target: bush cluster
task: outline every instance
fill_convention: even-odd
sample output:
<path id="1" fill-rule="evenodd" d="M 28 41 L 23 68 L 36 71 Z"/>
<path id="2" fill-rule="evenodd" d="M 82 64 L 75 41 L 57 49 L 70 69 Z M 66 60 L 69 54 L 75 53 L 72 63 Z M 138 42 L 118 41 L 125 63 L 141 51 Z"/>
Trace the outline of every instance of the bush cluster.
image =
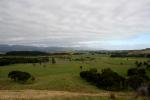
<path id="1" fill-rule="evenodd" d="M 150 69 L 150 62 L 148 61 L 141 62 L 137 61 L 135 63 L 136 67 L 147 67 L 145 68 Z"/>
<path id="2" fill-rule="evenodd" d="M 35 77 L 31 76 L 31 74 L 27 72 L 17 71 L 11 71 L 10 73 L 9 71 L 8 77 L 17 82 L 23 82 L 23 83 L 30 79 L 31 77 L 33 79 Z"/>
<path id="3" fill-rule="evenodd" d="M 102 88 L 108 90 L 120 90 L 124 88 L 125 86 L 124 82 L 125 80 L 126 79 L 115 72 L 113 71 L 109 68 L 105 69 L 104 68 L 100 74 L 99 72 L 98 74 L 97 69 L 91 69 L 88 71 L 84 71 L 80 72 L 80 76 L 87 81 L 97 86 L 97 87 Z"/>
<path id="4" fill-rule="evenodd" d="M 135 90 L 139 88 L 142 84 L 147 83 L 148 83 L 149 79 L 149 78 L 146 74 L 146 70 L 143 68 L 133 68 L 129 69 L 127 73 L 127 77 L 124 77 L 113 71 L 109 68 L 108 68 L 101 70 L 101 73 L 97 72 L 97 69 L 91 69 L 87 71 L 84 71 L 80 72 L 80 77 L 91 83 L 96 86 L 103 89 L 108 90 L 121 90 L 131 88 Z"/>
<path id="5" fill-rule="evenodd" d="M 141 86 L 143 84 L 148 82 L 149 80 L 149 78 L 146 74 L 146 70 L 143 68 L 130 68 L 127 73 L 128 79 L 127 77 L 127 82 L 129 86 L 133 88 L 135 90 Z"/>

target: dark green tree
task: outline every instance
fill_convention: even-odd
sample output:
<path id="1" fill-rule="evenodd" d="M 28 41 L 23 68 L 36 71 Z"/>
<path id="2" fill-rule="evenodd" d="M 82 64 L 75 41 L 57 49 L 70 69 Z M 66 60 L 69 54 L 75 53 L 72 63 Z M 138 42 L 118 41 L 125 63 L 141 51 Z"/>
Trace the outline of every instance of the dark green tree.
<path id="1" fill-rule="evenodd" d="M 11 71 L 10 73 L 9 71 L 8 77 L 17 82 L 25 83 L 26 81 L 32 77 L 30 74 L 31 73 L 19 71 Z"/>
<path id="2" fill-rule="evenodd" d="M 55 58 L 53 56 L 52 58 L 52 64 L 55 64 L 56 62 Z"/>

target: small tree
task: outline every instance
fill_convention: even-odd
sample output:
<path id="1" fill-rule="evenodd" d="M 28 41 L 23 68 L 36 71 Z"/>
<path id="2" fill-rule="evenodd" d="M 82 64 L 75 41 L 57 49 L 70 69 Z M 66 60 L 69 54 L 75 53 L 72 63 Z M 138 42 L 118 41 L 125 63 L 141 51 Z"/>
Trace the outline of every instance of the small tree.
<path id="1" fill-rule="evenodd" d="M 127 75 L 130 76 L 137 75 L 138 73 L 138 69 L 136 68 L 132 68 L 128 69 Z"/>
<path id="2" fill-rule="evenodd" d="M 55 58 L 53 56 L 52 58 L 52 64 L 55 64 L 56 62 Z"/>
<path id="3" fill-rule="evenodd" d="M 117 73 L 113 71 L 109 68 L 105 68 L 107 69 L 103 69 L 101 75 L 100 76 L 100 80 L 98 85 L 100 86 L 98 87 L 101 87 L 107 90 L 120 90 L 124 88 L 124 84 L 125 78 L 121 76 Z"/>
<path id="4" fill-rule="evenodd" d="M 81 71 L 83 68 L 83 66 L 80 66 Z"/>

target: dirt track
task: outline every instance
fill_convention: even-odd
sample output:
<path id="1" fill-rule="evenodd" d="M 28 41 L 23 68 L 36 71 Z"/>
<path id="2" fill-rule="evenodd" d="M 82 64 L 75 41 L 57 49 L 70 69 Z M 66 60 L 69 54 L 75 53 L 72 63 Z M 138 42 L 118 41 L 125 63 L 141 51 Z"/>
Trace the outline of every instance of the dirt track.
<path id="1" fill-rule="evenodd" d="M 60 91 L 56 91 L 40 90 L 15 90 L 17 91 L 13 90 L 0 90 L 0 100 L 11 100 L 9 99 L 14 100 L 18 100 L 22 99 L 20 100 L 25 100 L 25 98 L 32 99 L 38 99 L 43 98 L 56 97 L 61 96 L 68 97 L 83 96 L 110 96 L 110 92 L 93 93 L 82 93 L 74 92 Z M 121 95 L 125 95 L 122 93 L 117 93 L 117 94 Z"/>

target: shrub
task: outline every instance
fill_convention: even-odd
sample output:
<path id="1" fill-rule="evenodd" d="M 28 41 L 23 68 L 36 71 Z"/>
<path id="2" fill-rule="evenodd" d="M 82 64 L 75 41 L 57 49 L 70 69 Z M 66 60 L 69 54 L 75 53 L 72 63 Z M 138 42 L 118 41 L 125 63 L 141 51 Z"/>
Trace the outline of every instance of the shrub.
<path id="1" fill-rule="evenodd" d="M 95 84 L 97 82 L 99 74 L 97 73 L 97 69 L 93 69 L 95 68 L 91 69 L 88 71 L 84 71 L 80 72 L 80 76 L 86 80 L 87 81 Z"/>
<path id="2" fill-rule="evenodd" d="M 136 75 L 132 75 L 134 76 L 130 76 L 127 80 L 128 85 L 135 90 L 142 85 L 142 82 L 143 84 L 145 79 L 143 77 Z"/>
<path id="3" fill-rule="evenodd" d="M 132 68 L 128 69 L 127 75 L 130 76 L 137 75 L 138 73 L 138 72 L 137 68 Z"/>
<path id="4" fill-rule="evenodd" d="M 52 64 L 55 64 L 56 62 L 55 58 L 53 56 L 52 58 Z"/>
<path id="5" fill-rule="evenodd" d="M 101 70 L 101 73 L 99 73 L 98 74 L 97 69 L 91 69 L 87 71 L 84 71 L 80 72 L 80 76 L 87 81 L 95 85 L 100 88 L 102 88 L 106 90 L 111 90 L 116 91 L 124 89 L 128 86 L 129 87 L 130 87 L 135 90 L 139 88 L 142 84 L 147 83 L 149 80 L 149 78 L 146 74 L 146 72 L 144 68 L 132 68 L 128 70 L 128 76 L 129 77 L 125 78 L 121 76 L 117 73 L 113 71 L 109 68 L 108 68 Z M 150 84 L 149 86 L 149 92 L 150 90 Z"/>
<path id="6" fill-rule="evenodd" d="M 139 70 L 138 68 L 138 75 L 142 76 L 146 75 L 146 70 L 144 68 L 140 68 Z"/>
<path id="7" fill-rule="evenodd" d="M 104 69 L 103 68 L 102 73 L 98 73 L 97 70 L 98 69 L 91 69 L 88 71 L 82 71 L 80 74 L 81 77 L 87 81 L 92 83 L 98 87 L 101 88 L 108 90 L 119 90 L 124 88 L 124 84 L 125 78 L 124 78 L 115 72 L 114 73 L 111 69 L 107 68 L 109 69 Z"/>
<path id="8" fill-rule="evenodd" d="M 149 80 L 149 78 L 146 74 L 146 70 L 143 68 L 130 68 L 128 71 L 128 77 L 127 82 L 128 86 L 132 87 L 134 90 L 135 90 L 140 87 L 140 86 L 146 82 L 150 81 Z"/>
<path id="9" fill-rule="evenodd" d="M 128 70 L 127 75 L 130 76 L 137 75 L 141 76 L 145 76 L 146 72 L 144 68 L 131 68 L 129 69 Z"/>
<path id="10" fill-rule="evenodd" d="M 80 66 L 81 71 L 83 67 L 84 66 Z"/>
<path id="11" fill-rule="evenodd" d="M 24 83 L 25 82 L 32 77 L 29 73 L 20 71 L 11 71 L 10 73 L 9 71 L 8 77 L 15 81 L 19 82 L 23 82 Z"/>
<path id="12" fill-rule="evenodd" d="M 139 62 L 137 65 L 137 67 L 141 67 L 142 66 L 142 62 Z"/>
<path id="13" fill-rule="evenodd" d="M 98 85 L 98 86 L 108 90 L 119 90 L 124 88 L 124 84 L 125 78 L 121 76 L 115 72 L 114 72 L 109 68 L 107 69 L 103 69 L 101 75 L 100 74 L 100 79 Z"/>

